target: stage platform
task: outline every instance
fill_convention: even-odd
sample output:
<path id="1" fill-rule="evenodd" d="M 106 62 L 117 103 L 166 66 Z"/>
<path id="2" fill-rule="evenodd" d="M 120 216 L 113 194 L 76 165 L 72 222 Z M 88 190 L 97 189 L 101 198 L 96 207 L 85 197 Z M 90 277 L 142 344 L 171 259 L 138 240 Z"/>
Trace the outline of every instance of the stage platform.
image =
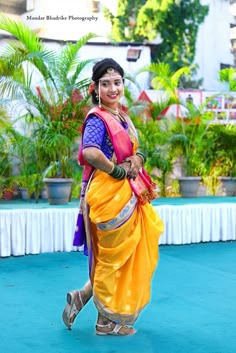
<path id="1" fill-rule="evenodd" d="M 21 200 L 4 201 L 0 200 L 0 257 L 17 256 L 62 251 L 66 252 L 83 250 L 72 245 L 78 209 L 78 200 L 73 200 L 66 205 L 60 206 L 53 206 L 48 204 L 47 200 L 40 200 L 37 205 L 34 200 L 29 200 L 25 201 Z M 236 197 L 216 196 L 204 196 L 206 197 L 186 198 L 161 198 L 157 199 L 153 202 L 153 206 L 163 220 L 165 225 L 165 230 L 160 240 L 160 244 L 186 244 L 215 241 L 223 241 L 236 240 Z"/>

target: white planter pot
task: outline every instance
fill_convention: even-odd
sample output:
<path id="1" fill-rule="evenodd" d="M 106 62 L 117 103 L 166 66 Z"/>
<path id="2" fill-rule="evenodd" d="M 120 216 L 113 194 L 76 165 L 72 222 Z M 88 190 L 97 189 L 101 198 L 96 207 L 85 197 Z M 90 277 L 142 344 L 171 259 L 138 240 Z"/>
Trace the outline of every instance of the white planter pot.
<path id="1" fill-rule="evenodd" d="M 46 187 L 44 188 L 43 188 L 40 195 L 41 199 L 48 199 L 47 191 Z"/>
<path id="2" fill-rule="evenodd" d="M 43 180 L 46 186 L 48 198 L 49 203 L 52 205 L 67 204 L 69 201 L 73 179 L 61 178 L 44 178 Z"/>
<path id="3" fill-rule="evenodd" d="M 29 196 L 27 188 L 20 187 L 19 189 L 21 194 L 21 198 L 24 200 L 29 200 L 30 198 L 30 196 Z"/>
<path id="4" fill-rule="evenodd" d="M 202 178 L 197 176 L 196 177 L 190 176 L 188 177 L 182 177 L 178 178 L 180 187 L 180 192 L 183 198 L 184 197 L 194 197 L 198 196 L 198 192 Z"/>
<path id="5" fill-rule="evenodd" d="M 223 195 L 228 196 L 236 196 L 236 177 L 219 177 L 219 179 L 221 182 L 223 191 Z"/>

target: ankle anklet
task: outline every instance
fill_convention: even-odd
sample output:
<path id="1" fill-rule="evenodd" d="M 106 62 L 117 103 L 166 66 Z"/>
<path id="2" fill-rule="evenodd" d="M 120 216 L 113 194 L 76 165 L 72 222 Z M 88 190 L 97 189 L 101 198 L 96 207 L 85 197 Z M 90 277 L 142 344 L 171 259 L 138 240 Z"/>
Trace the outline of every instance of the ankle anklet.
<path id="1" fill-rule="evenodd" d="M 110 328 L 113 322 L 111 322 L 109 323 L 104 325 L 102 324 L 98 324 L 98 323 L 95 325 L 101 328 L 107 327 Z"/>

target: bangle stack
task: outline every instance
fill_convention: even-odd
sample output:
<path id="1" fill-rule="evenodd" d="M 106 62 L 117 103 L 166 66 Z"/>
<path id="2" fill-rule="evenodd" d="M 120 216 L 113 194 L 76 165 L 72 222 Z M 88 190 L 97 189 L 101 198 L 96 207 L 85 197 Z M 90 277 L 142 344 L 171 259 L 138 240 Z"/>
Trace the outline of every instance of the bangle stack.
<path id="1" fill-rule="evenodd" d="M 111 176 L 116 179 L 120 180 L 124 179 L 127 175 L 125 169 L 115 164 L 114 164 L 112 169 L 110 173 L 107 173 Z"/>
<path id="2" fill-rule="evenodd" d="M 145 156 L 142 152 L 138 151 L 137 153 L 136 151 L 136 155 L 140 157 L 142 160 L 144 165 L 146 161 L 146 157 Z"/>

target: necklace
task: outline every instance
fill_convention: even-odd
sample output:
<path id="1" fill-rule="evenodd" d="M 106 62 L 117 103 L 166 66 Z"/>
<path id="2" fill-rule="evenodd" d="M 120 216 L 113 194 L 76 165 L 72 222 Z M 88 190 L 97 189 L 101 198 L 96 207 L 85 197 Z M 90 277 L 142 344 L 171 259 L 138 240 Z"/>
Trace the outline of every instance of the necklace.
<path id="1" fill-rule="evenodd" d="M 126 121 L 124 117 L 122 115 L 119 109 L 118 108 L 115 110 L 103 104 L 101 104 L 101 107 L 111 113 L 118 121 L 122 123 L 126 123 Z"/>
<path id="2" fill-rule="evenodd" d="M 101 107 L 111 113 L 117 121 L 119 121 L 127 130 L 128 128 L 128 133 L 131 139 L 131 140 L 133 144 L 136 139 L 137 141 L 137 136 L 135 128 L 133 128 L 133 125 L 128 123 L 124 117 L 120 112 L 118 108 L 115 110 L 112 109 L 103 104 L 101 104 Z"/>
<path id="3" fill-rule="evenodd" d="M 103 104 L 101 104 L 102 108 L 103 108 L 108 111 L 112 114 L 116 116 L 119 116 L 120 112 L 119 114 L 119 109 L 117 108 L 116 110 L 112 109 L 109 107 Z"/>

